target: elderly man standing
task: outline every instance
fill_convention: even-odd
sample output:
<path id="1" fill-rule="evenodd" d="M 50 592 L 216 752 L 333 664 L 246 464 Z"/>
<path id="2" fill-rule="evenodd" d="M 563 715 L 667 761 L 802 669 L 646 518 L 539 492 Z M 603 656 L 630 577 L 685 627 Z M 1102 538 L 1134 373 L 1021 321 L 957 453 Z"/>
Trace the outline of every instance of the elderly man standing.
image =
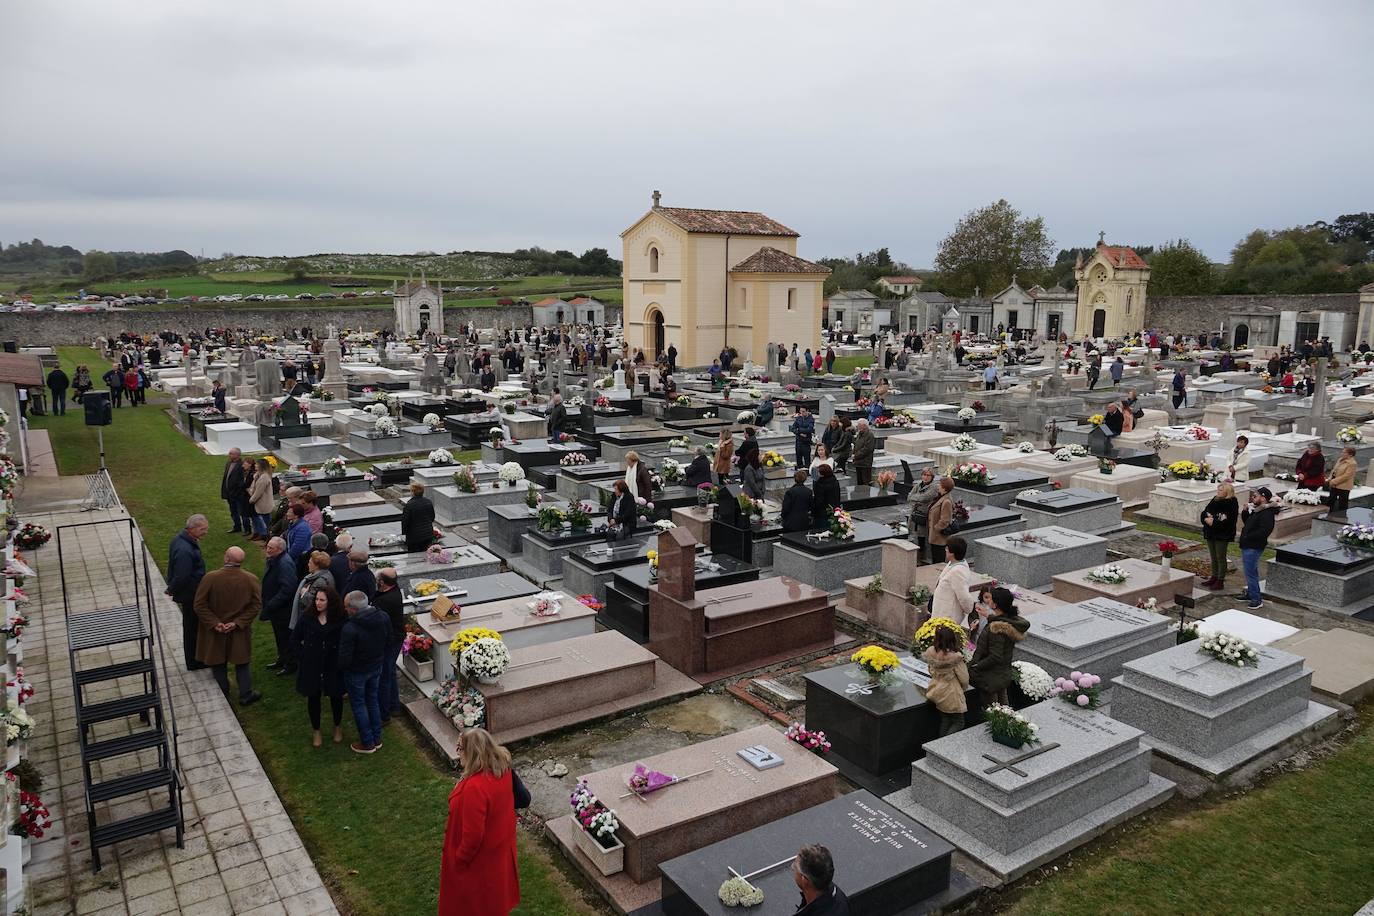
<path id="1" fill-rule="evenodd" d="M 199 622 L 196 659 L 212 668 L 215 680 L 227 699 L 229 692 L 227 664 L 234 663 L 240 704 L 247 707 L 261 699 L 261 694 L 253 691 L 250 666 L 251 656 L 251 625 L 262 609 L 262 595 L 259 581 L 253 574 L 241 568 L 246 555 L 240 547 L 231 547 L 224 553 L 224 567 L 205 575 L 196 593 L 194 606 Z"/>
<path id="2" fill-rule="evenodd" d="M 187 670 L 192 671 L 205 667 L 196 658 L 197 633 L 199 621 L 194 609 L 196 594 L 206 571 L 199 542 L 208 532 L 209 522 L 203 514 L 194 514 L 188 518 L 184 529 L 170 543 L 166 582 L 166 594 L 176 602 L 182 611 L 184 657 Z"/>
<path id="3" fill-rule="evenodd" d="M 330 556 L 329 571 L 333 580 L 333 586 L 340 595 L 347 594 L 344 589 L 351 571 L 348 564 L 348 554 L 353 544 L 353 536 L 344 530 L 335 536 L 334 543 L 334 551 Z"/>
<path id="4" fill-rule="evenodd" d="M 854 468 L 856 484 L 860 486 L 868 486 L 872 484 L 872 477 L 876 439 L 870 428 L 867 420 L 861 418 L 855 422 L 856 431 L 854 435 L 852 450 L 852 461 Z"/>
<path id="5" fill-rule="evenodd" d="M 345 595 L 353 591 L 359 591 L 365 594 L 370 603 L 376 594 L 376 583 L 375 576 L 369 565 L 369 552 L 365 546 L 353 546 L 349 551 L 347 556 L 348 574 L 343 583 L 343 587 L 339 589 L 340 593 Z"/>
<path id="6" fill-rule="evenodd" d="M 404 638 L 405 617 L 402 594 L 395 569 L 390 567 L 379 570 L 376 574 L 377 589 L 373 604 L 388 617 L 389 630 L 381 671 L 379 690 L 379 706 L 382 725 L 389 723 L 391 716 L 399 711 L 401 707 L 397 674 L 397 661 Z"/>
<path id="7" fill-rule="evenodd" d="M 228 453 L 226 463 L 222 474 L 221 489 L 221 498 L 228 503 L 229 511 L 233 527 L 228 533 L 249 533 L 251 529 L 251 519 L 242 518 L 241 507 L 246 490 L 240 448 L 231 448 Z"/>
<path id="8" fill-rule="evenodd" d="M 262 582 L 262 606 L 261 619 L 271 623 L 278 657 L 269 667 L 281 675 L 293 673 L 297 668 L 290 649 L 291 618 L 294 610 L 296 590 L 299 580 L 293 558 L 287 553 L 285 540 L 276 536 L 268 540 L 265 546 L 266 566 Z"/>
<path id="9" fill-rule="evenodd" d="M 549 442 L 558 442 L 563 427 L 567 421 L 567 411 L 560 392 L 554 392 L 551 397 L 546 419 Z"/>

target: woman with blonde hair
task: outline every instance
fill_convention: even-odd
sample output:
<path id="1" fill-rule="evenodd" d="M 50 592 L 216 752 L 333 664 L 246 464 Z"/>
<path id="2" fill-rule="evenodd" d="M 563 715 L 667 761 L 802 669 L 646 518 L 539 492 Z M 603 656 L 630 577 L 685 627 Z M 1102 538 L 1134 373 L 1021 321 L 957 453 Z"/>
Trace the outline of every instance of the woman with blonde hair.
<path id="1" fill-rule="evenodd" d="M 442 855 L 438 916 L 507 916 L 520 900 L 516 855 L 516 804 L 515 779 L 510 753 L 481 728 L 471 728 L 461 733 L 457 745 L 463 775 L 449 796 L 449 812 Z"/>
<path id="2" fill-rule="evenodd" d="M 1227 556 L 1230 544 L 1235 540 L 1240 510 L 1234 487 L 1230 481 L 1221 481 L 1216 488 L 1216 493 L 1203 510 L 1200 519 L 1211 562 L 1211 576 L 1201 583 L 1202 587 L 1211 590 L 1223 589 L 1228 567 Z"/>

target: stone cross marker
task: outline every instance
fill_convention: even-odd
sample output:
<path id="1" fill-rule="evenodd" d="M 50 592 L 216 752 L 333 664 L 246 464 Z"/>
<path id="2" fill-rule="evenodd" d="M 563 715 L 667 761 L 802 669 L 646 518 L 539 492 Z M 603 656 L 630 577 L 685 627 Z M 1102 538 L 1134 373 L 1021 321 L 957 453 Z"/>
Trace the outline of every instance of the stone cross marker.
<path id="1" fill-rule="evenodd" d="M 658 586 L 661 593 L 679 601 L 688 601 L 695 596 L 695 577 L 696 539 L 687 529 L 680 527 L 661 532 L 658 540 L 659 564 Z"/>
<path id="2" fill-rule="evenodd" d="M 1014 765 L 1061 746 L 1057 743 L 1051 743 L 1024 753 L 1005 761 L 999 760 L 989 754 L 983 754 L 982 757 L 995 765 L 984 770 L 984 774 L 991 774 L 1005 769 L 1018 776 L 1025 778 L 1029 775 Z"/>

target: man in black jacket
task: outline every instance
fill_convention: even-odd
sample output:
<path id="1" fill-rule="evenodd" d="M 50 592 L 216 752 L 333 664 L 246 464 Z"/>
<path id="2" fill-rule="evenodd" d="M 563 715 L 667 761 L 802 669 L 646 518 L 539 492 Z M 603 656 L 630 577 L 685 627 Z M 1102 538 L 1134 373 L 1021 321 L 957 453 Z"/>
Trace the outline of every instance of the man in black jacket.
<path id="1" fill-rule="evenodd" d="M 754 427 L 749 426 L 745 428 L 742 442 L 736 452 L 736 466 L 740 469 L 741 473 L 748 462 L 749 455 L 759 453 L 759 447 Z"/>
<path id="2" fill-rule="evenodd" d="M 563 427 L 567 421 L 567 410 L 563 403 L 561 394 L 555 391 L 552 395 L 547 417 L 547 429 L 550 442 L 558 442 Z"/>
<path id="3" fill-rule="evenodd" d="M 797 916 L 849 916 L 850 912 L 845 894 L 834 883 L 834 866 L 833 859 L 828 849 L 821 845 L 808 845 L 802 847 L 792 863 L 792 875 L 803 900 L 796 910 Z"/>
<path id="4" fill-rule="evenodd" d="M 434 531 L 435 511 L 432 501 L 425 495 L 425 486 L 419 482 L 410 484 L 411 498 L 402 509 L 401 522 L 402 533 L 405 539 L 407 553 L 426 550 L 434 541 Z"/>
<path id="5" fill-rule="evenodd" d="M 343 594 L 354 591 L 361 591 L 371 602 L 376 592 L 376 581 L 375 576 L 369 566 L 369 552 L 366 547 L 355 545 L 348 551 L 347 560 L 349 573 L 339 591 Z"/>
<path id="6" fill-rule="evenodd" d="M 401 709 L 396 665 L 404 635 L 405 617 L 403 607 L 403 595 L 398 586 L 397 575 L 394 568 L 383 568 L 376 573 L 377 590 L 374 600 L 374 606 L 385 614 L 390 625 L 382 663 L 379 690 L 379 706 L 382 725 L 389 723 L 391 716 Z"/>
<path id="7" fill-rule="evenodd" d="M 184 528 L 170 543 L 166 581 L 167 585 L 166 594 L 176 602 L 182 611 L 184 658 L 187 670 L 192 671 L 207 667 L 196 659 L 196 653 L 199 619 L 194 611 L 195 596 L 206 570 L 198 541 L 208 533 L 209 523 L 204 515 L 196 514 L 189 517 Z"/>
<path id="8" fill-rule="evenodd" d="M 1271 504 L 1272 492 L 1266 487 L 1260 487 L 1250 493 L 1248 506 L 1241 512 L 1242 528 L 1239 539 L 1246 585 L 1245 591 L 1234 597 L 1248 599 L 1250 609 L 1259 609 L 1263 606 L 1259 582 L 1259 561 L 1274 527 L 1274 521 L 1278 507 Z"/>
<path id="9" fill-rule="evenodd" d="M 47 374 L 46 382 L 51 393 L 53 414 L 59 416 L 65 415 L 66 399 L 66 393 L 70 385 L 70 379 L 59 365 Z"/>
<path id="10" fill-rule="evenodd" d="M 297 665 L 292 657 L 289 643 L 291 618 L 294 609 L 296 588 L 299 581 L 293 558 L 287 553 L 285 541 L 279 537 L 272 537 L 265 545 L 266 564 L 261 584 L 262 596 L 262 609 L 258 618 L 271 623 L 278 658 L 268 667 L 281 675 L 295 673 Z"/>
<path id="11" fill-rule="evenodd" d="M 124 388 L 124 381 L 123 374 L 118 365 L 116 364 L 102 376 L 102 380 L 110 390 L 112 405 L 116 408 L 122 407 L 121 399 Z"/>
<path id="12" fill-rule="evenodd" d="M 787 490 L 782 500 L 781 521 L 784 532 L 806 531 L 810 528 L 812 516 L 812 493 L 805 483 L 809 474 L 806 470 L 798 469 L 794 475 L 794 485 Z"/>
<path id="13" fill-rule="evenodd" d="M 385 615 L 369 603 L 368 596 L 360 591 L 350 591 L 343 600 L 348 618 L 340 633 L 338 668 L 350 701 L 359 733 L 359 740 L 351 745 L 353 752 L 370 755 L 381 746 L 381 720 L 379 702 L 380 679 L 389 631 L 389 624 Z"/>
<path id="14" fill-rule="evenodd" d="M 229 533 L 247 533 L 251 531 L 250 519 L 243 518 L 240 509 L 246 491 L 243 470 L 241 466 L 241 451 L 237 448 L 231 448 L 228 453 L 226 463 L 222 474 L 221 489 L 221 499 L 227 502 L 233 526 Z"/>
<path id="15" fill-rule="evenodd" d="M 335 536 L 334 546 L 335 550 L 330 559 L 329 569 L 335 590 L 341 594 L 346 594 L 345 587 L 351 572 L 348 560 L 348 555 L 353 543 L 352 535 L 346 532 L 342 532 Z"/>

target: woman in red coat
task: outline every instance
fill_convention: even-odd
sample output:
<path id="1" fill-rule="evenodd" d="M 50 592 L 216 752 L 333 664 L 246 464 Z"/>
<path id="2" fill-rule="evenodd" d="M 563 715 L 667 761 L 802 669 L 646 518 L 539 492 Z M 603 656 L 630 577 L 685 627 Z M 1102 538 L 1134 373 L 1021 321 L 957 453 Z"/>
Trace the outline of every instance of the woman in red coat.
<path id="1" fill-rule="evenodd" d="M 507 916 L 520 900 L 516 858 L 516 818 L 510 754 L 483 729 L 468 729 L 461 734 L 457 747 L 464 773 L 449 797 L 449 814 L 442 856 L 438 916 Z"/>

